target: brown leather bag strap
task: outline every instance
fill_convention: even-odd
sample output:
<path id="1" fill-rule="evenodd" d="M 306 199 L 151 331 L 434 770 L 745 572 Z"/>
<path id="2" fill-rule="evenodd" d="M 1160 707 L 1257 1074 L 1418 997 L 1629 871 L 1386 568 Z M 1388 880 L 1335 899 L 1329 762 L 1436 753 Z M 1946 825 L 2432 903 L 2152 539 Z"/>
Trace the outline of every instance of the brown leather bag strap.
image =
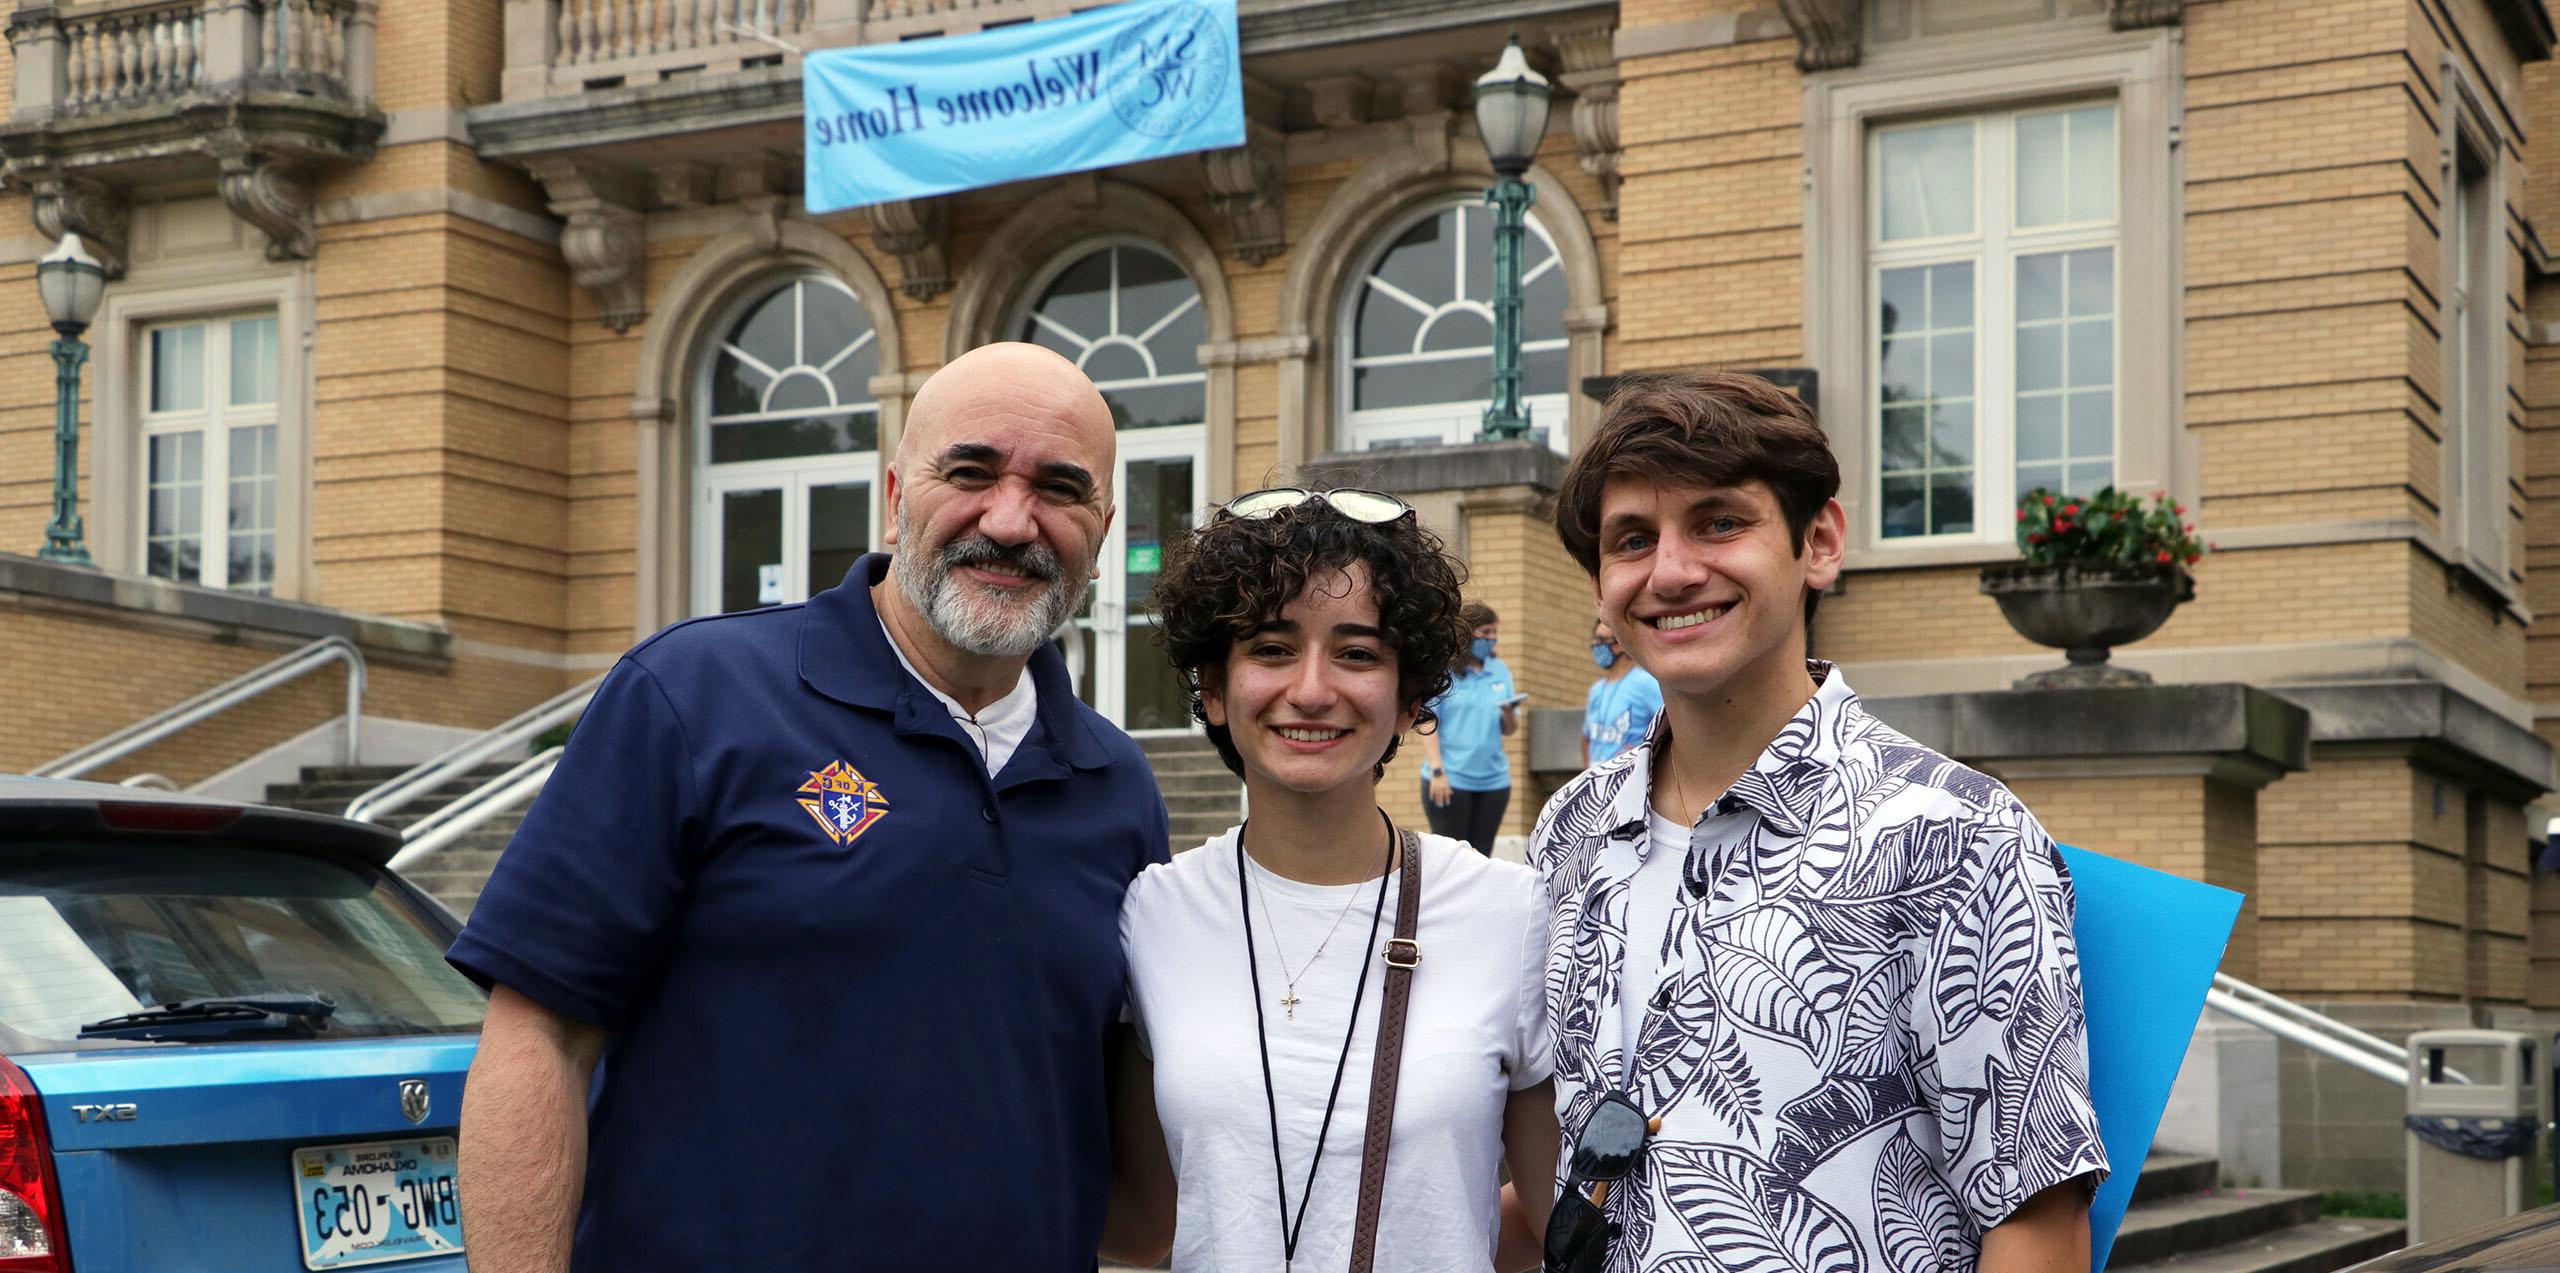
<path id="1" fill-rule="evenodd" d="M 1421 882 L 1421 844 L 1414 833 L 1404 829 L 1401 834 L 1400 892 L 1395 932 L 1381 953 L 1386 965 L 1360 1173 L 1357 1210 L 1351 1250 L 1350 1273 L 1371 1273 L 1401 1060 L 1405 1017 L 1412 977 L 1421 954 L 1416 938 Z"/>

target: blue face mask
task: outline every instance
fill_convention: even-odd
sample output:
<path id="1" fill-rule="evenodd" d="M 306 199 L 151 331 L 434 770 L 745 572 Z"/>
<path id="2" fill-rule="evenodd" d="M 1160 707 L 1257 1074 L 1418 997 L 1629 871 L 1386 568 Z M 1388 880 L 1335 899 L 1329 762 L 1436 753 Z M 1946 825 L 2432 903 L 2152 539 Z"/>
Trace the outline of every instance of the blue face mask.
<path id="1" fill-rule="evenodd" d="M 1472 657 L 1479 665 L 1491 659 L 1495 645 L 1495 639 L 1490 637 L 1477 637 L 1472 639 L 1470 648 Z"/>
<path id="2" fill-rule="evenodd" d="M 1590 648 L 1593 660 L 1597 667 L 1604 670 L 1611 668 L 1617 660 L 1617 652 L 1607 643 L 1594 642 Z"/>

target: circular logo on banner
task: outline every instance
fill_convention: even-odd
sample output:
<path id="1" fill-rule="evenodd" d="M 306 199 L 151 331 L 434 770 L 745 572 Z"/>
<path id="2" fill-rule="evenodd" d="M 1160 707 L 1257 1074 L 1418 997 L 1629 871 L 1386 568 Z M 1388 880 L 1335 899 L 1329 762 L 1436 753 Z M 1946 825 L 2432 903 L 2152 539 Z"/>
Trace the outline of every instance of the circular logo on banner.
<path id="1" fill-rule="evenodd" d="M 1185 0 L 1131 24 L 1116 37 L 1109 53 L 1109 93 L 1116 115 L 1132 130 L 1155 137 L 1173 137 L 1190 129 L 1207 116 L 1224 96 L 1234 61 L 1225 29 L 1203 6 Z"/>

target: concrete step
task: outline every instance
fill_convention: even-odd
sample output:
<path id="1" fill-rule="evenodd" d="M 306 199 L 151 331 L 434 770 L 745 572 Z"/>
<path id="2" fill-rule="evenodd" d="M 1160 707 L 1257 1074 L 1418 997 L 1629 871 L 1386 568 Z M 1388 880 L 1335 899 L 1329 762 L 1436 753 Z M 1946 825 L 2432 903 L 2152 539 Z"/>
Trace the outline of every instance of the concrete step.
<path id="1" fill-rule="evenodd" d="M 1234 819 L 1241 809 L 1240 787 L 1230 786 L 1227 790 L 1200 792 L 1163 792 L 1167 812 L 1178 815 L 1189 813 L 1215 814 Z"/>
<path id="2" fill-rule="evenodd" d="M 2334 1273 L 2406 1245 L 2406 1225 L 2401 1220 L 2323 1217 L 2242 1240 L 2136 1265 L 2122 1259 L 2120 1245 L 2108 1261 L 2110 1270 L 2138 1268 L 2145 1273 Z"/>
<path id="3" fill-rule="evenodd" d="M 1224 794 L 1232 796 L 1241 789 L 1241 781 L 1221 765 L 1213 772 L 1204 771 L 1169 774 L 1162 771 L 1156 773 L 1156 781 L 1160 791 L 1167 796 L 1178 794 Z"/>
<path id="4" fill-rule="evenodd" d="M 1222 834 L 1236 824 L 1237 819 L 1232 815 L 1221 818 L 1202 816 L 1179 816 L 1169 821 L 1168 840 L 1171 852 L 1182 852 L 1196 847 L 1213 837 Z"/>
<path id="5" fill-rule="evenodd" d="M 317 802 L 317 807 L 343 808 L 347 803 L 381 786 L 379 780 L 341 780 L 315 781 L 307 779 L 289 784 L 271 784 L 266 791 L 267 802 L 295 807 L 315 807 L 302 802 Z M 505 767 L 482 767 L 426 792 L 403 808 L 414 808 L 418 803 L 456 798 L 482 785 L 505 771 Z"/>
<path id="6" fill-rule="evenodd" d="M 2129 1204 L 2135 1207 L 2180 1196 L 2201 1194 L 2216 1188 L 2219 1183 L 2219 1159 L 2209 1155 L 2180 1155 L 2155 1153 L 2145 1160 Z"/>
<path id="7" fill-rule="evenodd" d="M 2110 1265 L 2129 1265 L 2161 1260 L 2257 1238 L 2281 1229 L 2308 1223 L 2319 1218 L 2320 1195 L 2316 1191 L 2237 1189 L 2179 1196 L 2129 1210 L 2110 1257 Z"/>
<path id="8" fill-rule="evenodd" d="M 306 766 L 301 770 L 302 780 L 310 782 L 333 782 L 360 781 L 377 784 L 407 771 L 412 766 L 374 765 L 323 765 L 319 766 Z"/>
<path id="9" fill-rule="evenodd" d="M 1150 759 L 1150 769 L 1160 781 L 1178 779 L 1212 778 L 1232 783 L 1241 781 L 1213 752 L 1199 756 L 1159 757 Z"/>

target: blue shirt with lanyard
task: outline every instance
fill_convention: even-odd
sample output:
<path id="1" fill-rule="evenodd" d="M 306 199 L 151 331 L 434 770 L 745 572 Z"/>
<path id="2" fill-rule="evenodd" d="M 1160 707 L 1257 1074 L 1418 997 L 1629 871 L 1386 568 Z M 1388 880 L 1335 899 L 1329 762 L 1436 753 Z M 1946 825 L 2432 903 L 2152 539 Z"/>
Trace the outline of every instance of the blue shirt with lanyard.
<path id="1" fill-rule="evenodd" d="M 1128 881 L 1166 854 L 1164 806 L 1137 746 L 1077 700 L 1053 648 L 1031 658 L 1038 719 L 998 775 L 927 687 L 901 668 L 868 593 L 889 562 L 873 553 L 812 601 L 680 623 L 632 649 L 606 679 L 447 958 L 482 984 L 502 983 L 558 1014 L 611 1032 L 591 1098 L 585 1184 L 572 1261 L 577 1269 L 745 1267 L 813 1271 L 850 1267 L 1091 1270 L 1109 1171 L 1103 1056 L 1125 992 L 1117 916 Z"/>
<path id="2" fill-rule="evenodd" d="M 1490 658 L 1473 671 L 1455 674 L 1449 689 L 1430 704 L 1438 719 L 1437 732 L 1442 759 L 1452 789 L 1475 792 L 1505 790 L 1512 785 L 1500 727 L 1500 705 L 1515 694 L 1511 672 L 1500 658 Z"/>

